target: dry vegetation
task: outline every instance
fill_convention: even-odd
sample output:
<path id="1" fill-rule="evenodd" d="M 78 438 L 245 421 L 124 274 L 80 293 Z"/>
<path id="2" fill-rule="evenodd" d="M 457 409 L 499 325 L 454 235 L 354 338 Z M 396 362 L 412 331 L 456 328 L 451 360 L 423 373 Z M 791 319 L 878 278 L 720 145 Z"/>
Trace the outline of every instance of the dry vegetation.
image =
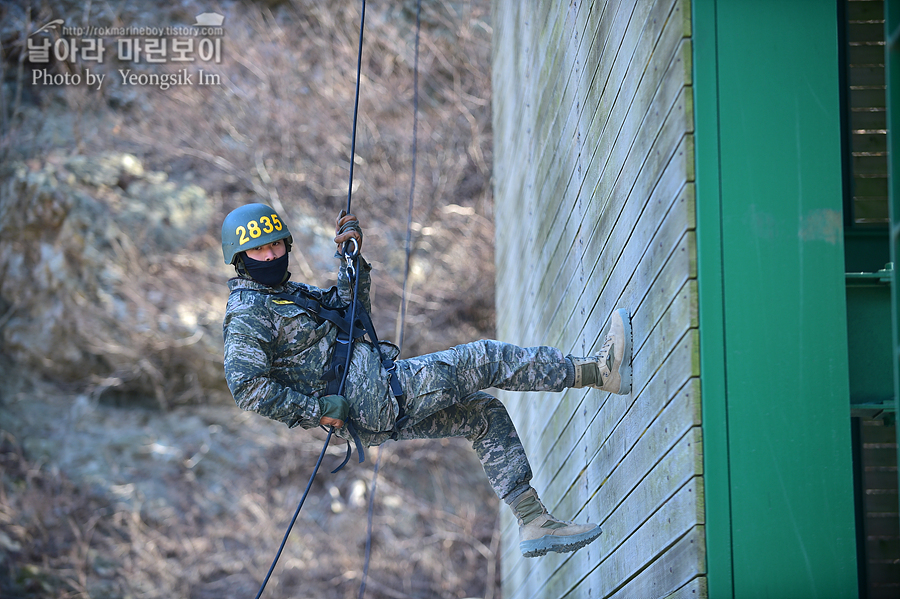
<path id="1" fill-rule="evenodd" d="M 94 406 L 76 397 L 76 411 L 67 407 L 73 400 L 43 388 L 42 408 L 52 406 L 66 415 L 59 429 L 49 424 L 39 431 L 70 446 L 62 464 L 37 462 L 25 455 L 20 444 L 5 433 L 0 448 L 4 484 L 0 488 L 0 551 L 3 557 L 2 597 L 132 597 L 212 599 L 255 596 L 323 445 L 324 433 L 298 435 L 253 415 L 211 407 L 182 409 L 159 415 Z M 328 473 L 342 458 L 343 446 L 330 449 L 264 596 L 274 598 L 357 597 L 362 580 L 366 538 L 367 504 L 372 483 L 372 461 L 381 457 L 373 522 L 372 553 L 365 597 L 496 597 L 498 544 L 497 513 L 470 449 L 459 443 L 404 443 L 369 452 L 369 465 L 353 465 L 334 475 Z M 64 434 L 63 426 L 82 430 L 82 434 Z M 103 467 L 113 467 L 114 474 L 97 473 Z M 31 395 L 36 389 L 27 384 L 21 391 Z"/>
<path id="2" fill-rule="evenodd" d="M 327 229 L 347 200 L 351 126 L 360 2 L 353 0 L 304 0 L 256 2 L 82 2 L 19 0 L 0 4 L 0 184 L 0 246 L 20 261 L 0 260 L 0 546 L 0 594 L 4 597 L 217 597 L 254 595 L 308 477 L 325 435 L 291 431 L 222 402 L 222 383 L 204 374 L 221 361 L 220 325 L 228 270 L 220 264 L 219 225 L 226 212 L 248 201 L 265 201 L 286 215 L 298 241 L 291 268 L 294 277 L 327 287 L 333 275 Z M 414 355 L 493 334 L 489 1 L 422 0 L 418 169 L 404 355 Z M 381 452 L 369 586 L 369 597 L 497 597 L 497 503 L 470 449 L 460 442 L 388 444 Z M 375 267 L 374 315 L 381 337 L 397 339 L 412 158 L 414 1 L 368 3 L 352 202 L 366 232 L 365 254 Z M 207 10 L 226 15 L 221 62 L 201 65 L 221 78 L 218 86 L 137 87 L 120 84 L 117 69 L 174 73 L 180 66 L 119 63 L 113 37 L 101 64 L 56 63 L 52 72 L 105 73 L 102 89 L 31 85 L 26 35 L 53 18 L 95 26 L 186 25 Z M 367 463 L 320 475 L 265 597 L 356 597 L 362 576 L 366 511 L 377 450 Z M 161 172 L 176 190 L 199 186 L 206 204 L 190 234 L 159 242 L 146 222 L 157 200 L 136 192 L 151 183 L 119 171 L 110 184 L 72 177 L 78 163 L 134 154 L 152 178 Z M 54 226 L 37 227 L 25 212 L 50 207 Z M 53 192 L 23 197 L 39 174 Z M 93 220 L 77 213 L 87 205 L 105 213 Z M 344 447 L 335 447 L 324 465 L 338 461 Z M 54 250 L 62 261 L 45 263 Z"/>

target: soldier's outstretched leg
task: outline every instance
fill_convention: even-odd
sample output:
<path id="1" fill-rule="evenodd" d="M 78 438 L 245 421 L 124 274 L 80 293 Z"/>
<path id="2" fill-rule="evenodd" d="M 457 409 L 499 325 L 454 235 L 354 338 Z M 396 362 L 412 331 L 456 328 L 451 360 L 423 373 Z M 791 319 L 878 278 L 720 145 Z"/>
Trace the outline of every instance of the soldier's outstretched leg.
<path id="1" fill-rule="evenodd" d="M 597 524 L 578 524 L 562 521 L 549 514 L 530 485 L 532 473 L 526 454 L 513 424 L 503 404 L 497 399 L 484 392 L 476 392 L 452 406 L 434 413 L 424 419 L 400 429 L 398 439 L 462 437 L 470 440 L 494 490 L 513 510 L 519 523 L 520 549 L 525 557 L 536 557 L 551 552 L 567 552 L 577 550 L 599 537 L 601 530 Z"/>
<path id="2" fill-rule="evenodd" d="M 518 494 L 529 488 L 532 471 L 521 441 L 504 405 L 496 398 L 484 392 L 477 392 L 464 398 L 452 406 L 433 413 L 424 419 L 415 421 L 411 420 L 399 429 L 398 440 L 427 438 L 432 439 L 456 437 L 469 439 L 492 487 L 500 498 L 505 498 L 514 492 Z"/>
<path id="3" fill-rule="evenodd" d="M 452 405 L 476 392 L 493 387 L 514 391 L 563 391 L 574 379 L 575 369 L 559 349 L 545 346 L 526 348 L 491 340 L 483 340 L 457 346 L 448 350 L 397 361 L 396 368 L 406 400 L 406 413 L 413 422 Z"/>
<path id="4" fill-rule="evenodd" d="M 618 394 L 628 394 L 631 390 L 632 331 L 628 312 L 622 308 L 613 312 L 609 330 L 598 355 L 590 357 L 564 356 L 560 350 L 546 346 L 525 348 L 497 341 L 483 340 L 457 346 L 451 349 L 395 362 L 397 371 L 407 402 L 407 414 L 414 421 L 451 405 L 471 394 L 491 387 L 513 391 L 561 391 L 569 387 L 591 387 Z"/>
<path id="5" fill-rule="evenodd" d="M 514 391 L 561 391 L 569 387 L 589 387 L 620 394 L 631 393 L 631 373 L 632 335 L 629 315 L 624 309 L 613 312 L 609 330 L 598 355 L 591 357 L 564 356 L 560 350 L 545 346 L 525 348 L 501 342 L 484 340 L 458 346 L 453 349 L 395 362 L 405 397 L 401 399 L 406 418 L 398 432 L 398 439 L 456 437 L 470 438 L 495 491 L 515 512 L 520 528 L 520 549 L 526 557 L 543 555 L 550 551 L 559 552 L 573 551 L 595 540 L 601 533 L 599 525 L 579 525 L 554 518 L 544 507 L 530 483 L 532 473 L 520 440 L 502 402 L 480 391 L 493 387 Z"/>

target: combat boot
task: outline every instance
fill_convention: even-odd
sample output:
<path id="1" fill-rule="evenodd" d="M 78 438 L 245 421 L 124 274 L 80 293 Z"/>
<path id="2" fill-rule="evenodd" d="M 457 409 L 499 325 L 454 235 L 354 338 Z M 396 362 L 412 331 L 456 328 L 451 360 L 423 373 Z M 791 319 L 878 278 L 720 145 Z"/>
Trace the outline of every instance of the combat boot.
<path id="1" fill-rule="evenodd" d="M 533 488 L 530 489 L 517 498 L 511 506 L 518 520 L 520 537 L 520 549 L 524 557 L 535 557 L 544 555 L 550 551 L 562 553 L 574 551 L 594 541 L 602 532 L 598 524 L 577 524 L 556 519 L 547 510 L 541 502 Z"/>
<path id="2" fill-rule="evenodd" d="M 626 395 L 631 392 L 632 382 L 632 331 L 629 313 L 624 309 L 618 309 L 612 314 L 610 327 L 598 356 L 584 357 L 567 356 L 575 367 L 574 388 L 590 387 L 617 394 Z"/>

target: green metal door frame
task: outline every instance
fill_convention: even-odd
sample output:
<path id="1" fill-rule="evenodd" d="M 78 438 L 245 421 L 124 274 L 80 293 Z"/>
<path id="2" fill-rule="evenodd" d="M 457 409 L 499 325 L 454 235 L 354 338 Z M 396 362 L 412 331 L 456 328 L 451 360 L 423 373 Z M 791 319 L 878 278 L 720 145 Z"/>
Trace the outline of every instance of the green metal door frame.
<path id="1" fill-rule="evenodd" d="M 900 130 L 900 87 L 900 0 L 885 0 L 885 38 L 887 42 L 886 55 L 887 110 L 888 128 L 889 192 L 890 227 L 889 232 L 890 255 L 893 265 L 891 285 L 891 301 L 895 412 L 900 418 L 900 293 L 898 293 L 897 268 L 900 255 L 900 175 L 900 141 L 897 134 Z M 900 462 L 900 445 L 898 445 L 898 462 Z"/>
<path id="2" fill-rule="evenodd" d="M 697 192 L 697 237 L 708 583 L 710 597 L 857 597 L 857 586 L 844 276 L 841 159 L 836 6 L 814 0 L 731 2 L 696 0 L 692 3 Z"/>
<path id="3" fill-rule="evenodd" d="M 709 597 L 734 598 L 730 481 L 730 449 L 728 441 L 728 418 L 726 396 L 724 309 L 722 274 L 722 243 L 720 167 L 719 162 L 719 134 L 718 63 L 715 50 L 717 46 L 717 0 L 692 0 L 693 75 L 695 123 L 696 222 L 697 234 L 701 380 L 704 459 L 704 482 L 706 511 L 707 569 Z M 704 57 L 697 56 L 701 49 L 706 49 Z"/>

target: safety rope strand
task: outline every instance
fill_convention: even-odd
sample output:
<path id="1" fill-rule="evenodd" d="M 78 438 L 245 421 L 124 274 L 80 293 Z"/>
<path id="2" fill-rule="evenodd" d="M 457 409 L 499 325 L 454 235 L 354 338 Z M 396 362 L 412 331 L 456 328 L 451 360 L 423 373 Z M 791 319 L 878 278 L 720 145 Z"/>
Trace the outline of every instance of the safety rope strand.
<path id="1" fill-rule="evenodd" d="M 362 0 L 357 65 L 357 73 L 352 125 L 348 194 L 347 201 L 346 213 L 350 214 L 351 210 L 358 114 L 364 27 L 365 23 L 366 0 Z M 288 526 L 279 548 L 255 598 L 260 599 L 279 559 L 292 529 L 314 481 L 335 429 L 332 425 L 328 430 L 328 434 L 312 474 L 291 521 Z M 355 281 L 351 281 L 352 299 L 350 344 L 353 339 L 352 333 L 355 322 L 356 294 L 358 287 L 358 260 L 359 254 L 357 245 L 356 255 L 350 257 L 354 261 Z M 349 367 L 346 367 L 343 372 L 339 395 L 343 393 Z M 346 361 L 348 366 L 352 352 L 352 346 Z M 346 256 L 348 245 L 345 244 L 344 251 Z"/>
<path id="2" fill-rule="evenodd" d="M 404 276 L 401 299 L 401 316 L 399 342 L 399 347 L 402 349 L 405 335 L 405 324 L 408 301 L 408 286 L 412 249 L 411 245 L 412 225 L 412 219 L 415 193 L 417 170 L 417 138 L 419 94 L 418 75 L 419 53 L 420 23 L 421 0 L 417 0 L 416 25 L 414 52 L 413 85 L 413 118 L 411 179 L 408 203 L 407 225 L 405 247 L 405 261 Z"/>
<path id="3" fill-rule="evenodd" d="M 280 545 L 275 557 L 255 598 L 260 599 L 267 584 L 282 553 L 292 528 L 308 495 L 314 480 L 321 464 L 334 431 L 334 427 L 330 427 L 329 431 L 311 476 L 308 482 L 305 490 L 286 531 Z"/>
<path id="4" fill-rule="evenodd" d="M 351 206 L 354 174 L 355 152 L 357 133 L 358 112 L 359 102 L 361 71 L 366 4 L 366 0 L 362 0 L 357 63 L 355 96 L 352 123 L 351 146 L 349 173 L 349 180 L 346 213 L 351 214 Z"/>
<path id="5" fill-rule="evenodd" d="M 400 330 L 398 345 L 402 353 L 405 336 L 405 324 L 408 301 L 408 286 L 411 257 L 412 218 L 415 194 L 417 166 L 417 132 L 419 100 L 418 68 L 419 62 L 419 48 L 421 24 L 421 0 L 417 0 L 414 54 L 413 79 L 413 118 L 411 179 L 408 206 L 405 246 L 405 264 L 401 300 Z M 379 450 L 374 468 L 368 506 L 367 519 L 367 529 L 364 564 L 358 599 L 364 599 L 371 556 L 372 535 L 375 493 L 382 454 Z"/>

